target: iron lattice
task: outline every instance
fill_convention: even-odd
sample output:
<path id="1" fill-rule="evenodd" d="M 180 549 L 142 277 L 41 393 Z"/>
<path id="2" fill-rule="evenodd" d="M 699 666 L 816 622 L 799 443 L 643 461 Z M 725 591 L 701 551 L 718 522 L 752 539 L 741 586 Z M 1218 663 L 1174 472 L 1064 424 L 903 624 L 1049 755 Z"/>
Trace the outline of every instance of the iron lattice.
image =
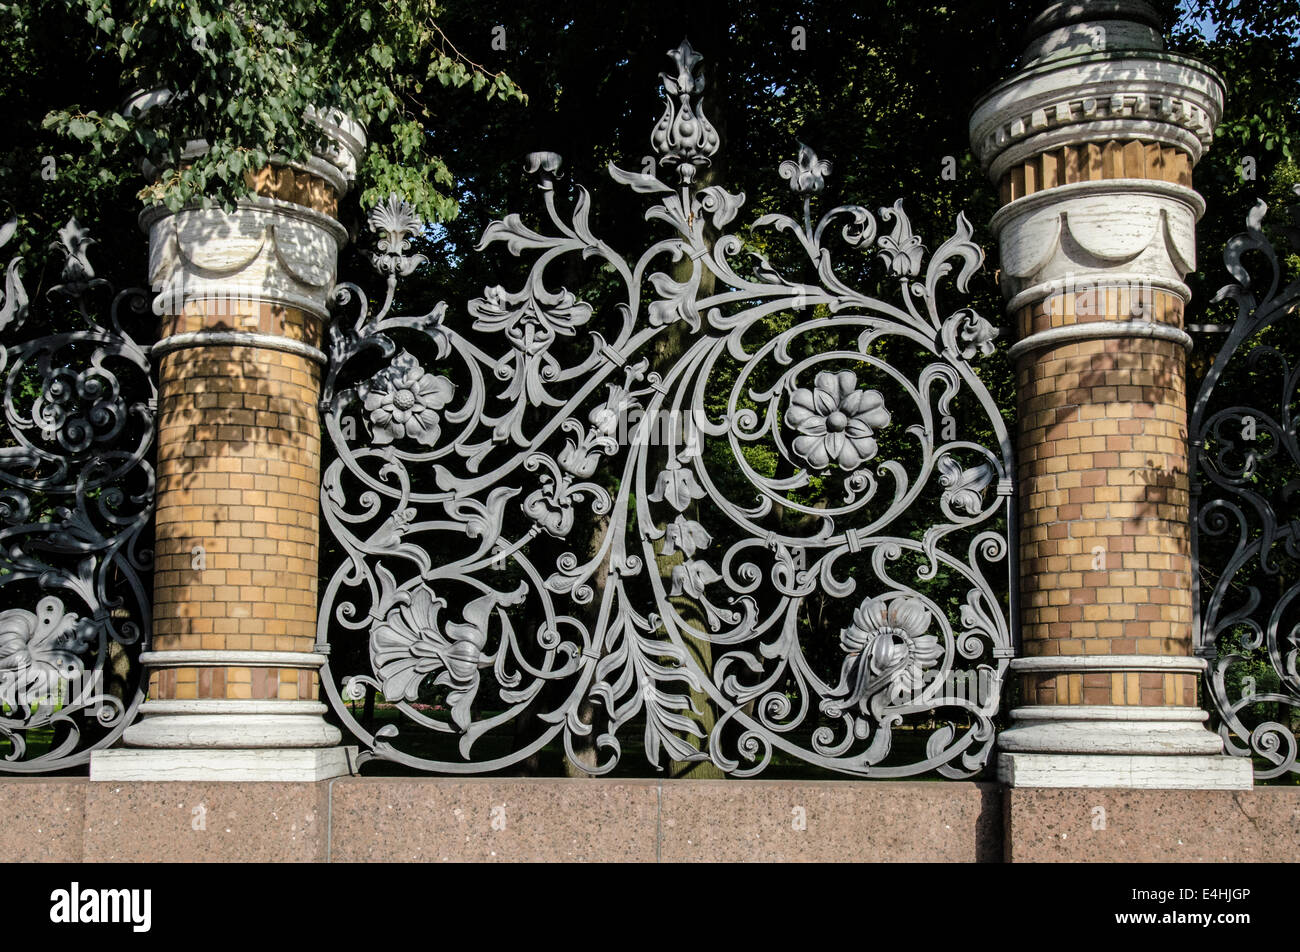
<path id="1" fill-rule="evenodd" d="M 1247 230 L 1229 241 L 1223 259 L 1235 282 L 1223 286 L 1215 299 L 1235 301 L 1239 314 L 1203 379 L 1190 419 L 1193 442 L 1192 492 L 1193 544 L 1197 652 L 1211 661 L 1206 686 L 1220 721 L 1219 732 L 1229 753 L 1256 758 L 1256 778 L 1267 779 L 1298 772 L 1296 724 L 1300 707 L 1300 505 L 1300 447 L 1297 406 L 1300 359 L 1284 320 L 1294 321 L 1300 298 L 1300 277 L 1284 285 L 1285 259 L 1262 232 L 1267 206 L 1260 200 L 1247 217 Z M 1266 267 L 1253 276 L 1242 259 L 1253 253 Z M 1293 248 L 1300 252 L 1300 230 L 1285 229 Z"/>
<path id="2" fill-rule="evenodd" d="M 831 168 L 806 147 L 778 169 L 802 204 L 802 219 L 766 213 L 751 226 L 770 244 L 787 237 L 814 280 L 802 281 L 753 241 L 728 231 L 745 198 L 703 180 L 720 141 L 700 105 L 699 55 L 683 42 L 663 79 L 664 111 L 652 134 L 659 174 L 608 167 L 614 181 L 654 200 L 644 218 L 666 232 L 632 259 L 618 253 L 593 232 L 591 195 L 581 187 L 563 210 L 556 153 L 530 154 L 552 234 L 532 230 L 515 214 L 488 225 L 481 242 L 534 260 L 522 287 L 490 286 L 459 315 L 442 303 L 415 317 L 392 314 L 397 283 L 422 263 L 410 241 L 424 226 L 396 195 L 370 215 L 379 250 L 371 258 L 388 287 L 377 311 L 355 284 L 339 286 L 321 411 L 337 457 L 323 474 L 323 513 L 342 560 L 323 588 L 317 647 L 331 654 L 321 681 L 335 711 L 372 757 L 445 773 L 487 772 L 515 766 L 553 743 L 591 774 L 614 770 L 633 720 L 650 764 L 707 760 L 733 775 L 756 775 L 778 756 L 858 776 L 975 775 L 989 758 L 1003 677 L 1013 653 L 1014 584 L 1008 534 L 1014 523 L 1010 445 L 1000 412 L 971 365 L 994 350 L 995 327 L 968 307 L 945 311 L 938 296 L 948 284 L 963 292 L 984 259 L 964 216 L 929 260 L 902 207 L 835 206 L 813 221 L 812 204 Z M 853 255 L 875 250 L 898 294 L 889 302 L 857 292 L 836 275 L 830 244 L 837 234 Z M 617 286 L 616 302 L 600 308 L 547 280 L 577 259 Z M 363 725 L 354 708 L 369 689 L 389 704 L 382 725 Z"/>
<path id="3" fill-rule="evenodd" d="M 123 330 L 123 318 L 150 314 L 148 291 L 137 288 L 115 293 L 107 281 L 97 277 L 86 253 L 94 241 L 73 218 L 51 247 L 63 255 L 62 278 L 48 293 L 50 305 L 38 318 L 22 282 L 19 257 L 11 260 L 0 305 L 0 333 L 11 335 L 39 322 L 67 324 L 71 329 L 43 335 L 0 349 L 0 371 L 4 376 L 4 428 L 0 432 L 0 753 L 0 773 L 40 773 L 86 764 L 93 749 L 112 746 L 132 720 L 143 695 L 143 667 L 138 659 L 149 638 L 152 551 L 140 547 L 154 510 L 154 472 L 148 458 L 153 445 L 156 396 L 148 350 Z M 16 220 L 0 228 L 0 247 L 13 239 Z M 95 317 L 101 302 L 108 302 L 108 320 Z"/>

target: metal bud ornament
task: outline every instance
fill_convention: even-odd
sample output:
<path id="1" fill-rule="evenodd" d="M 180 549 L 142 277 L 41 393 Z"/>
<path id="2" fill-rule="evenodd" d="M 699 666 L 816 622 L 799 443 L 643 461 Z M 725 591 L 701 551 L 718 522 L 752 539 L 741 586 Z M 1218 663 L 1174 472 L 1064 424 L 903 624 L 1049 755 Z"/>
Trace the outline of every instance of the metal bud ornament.
<path id="1" fill-rule="evenodd" d="M 678 48 L 668 52 L 678 69 L 675 77 L 665 73 L 660 74 L 664 90 L 664 113 L 651 134 L 652 146 L 660 156 L 660 164 L 669 170 L 676 169 L 680 185 L 688 186 L 694 182 L 697 172 L 708 167 L 720 144 L 718 133 L 705 116 L 700 102 L 691 98 L 701 94 L 705 87 L 705 79 L 694 71 L 704 57 L 694 51 L 689 42 L 684 40 Z"/>

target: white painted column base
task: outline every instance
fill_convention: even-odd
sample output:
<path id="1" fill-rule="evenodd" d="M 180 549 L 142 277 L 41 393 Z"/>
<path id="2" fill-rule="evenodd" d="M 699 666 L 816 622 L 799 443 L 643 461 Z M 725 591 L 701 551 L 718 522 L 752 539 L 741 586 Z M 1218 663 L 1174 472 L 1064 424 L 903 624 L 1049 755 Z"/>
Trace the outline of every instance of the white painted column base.
<path id="1" fill-rule="evenodd" d="M 331 747 L 307 749 L 143 749 L 122 748 L 94 751 L 91 758 L 90 777 L 91 781 L 202 781 L 313 782 L 356 773 L 357 747 Z"/>
<path id="2" fill-rule="evenodd" d="M 1034 788 L 1088 788 L 1244 790 L 1253 788 L 1253 768 L 1249 759 L 1229 756 L 1045 754 L 1041 753 L 999 753 L 997 763 L 999 781 L 1011 787 Z"/>
<path id="3" fill-rule="evenodd" d="M 1211 756 L 1221 754 L 1224 748 L 1222 739 L 1204 727 L 1209 715 L 1198 708 L 1080 705 L 1037 705 L 1012 709 L 1011 727 L 1000 734 L 998 742 L 999 751 L 1013 753 L 1111 754 L 1118 755 L 1198 755 Z"/>
<path id="4" fill-rule="evenodd" d="M 1021 707 L 1011 712 L 1012 726 L 999 736 L 998 780 L 1012 787 L 1167 789 L 1250 789 L 1253 785 L 1253 768 L 1249 759 L 1223 755 L 1223 740 L 1203 726 L 1209 715 L 1197 708 L 1122 706 L 1042 706 Z"/>
<path id="5" fill-rule="evenodd" d="M 123 739 L 129 747 L 177 749 L 291 749 L 335 746 L 342 740 L 341 731 L 324 721 L 325 704 L 313 701 L 237 700 L 148 700 L 140 706 L 141 719 L 126 730 Z"/>

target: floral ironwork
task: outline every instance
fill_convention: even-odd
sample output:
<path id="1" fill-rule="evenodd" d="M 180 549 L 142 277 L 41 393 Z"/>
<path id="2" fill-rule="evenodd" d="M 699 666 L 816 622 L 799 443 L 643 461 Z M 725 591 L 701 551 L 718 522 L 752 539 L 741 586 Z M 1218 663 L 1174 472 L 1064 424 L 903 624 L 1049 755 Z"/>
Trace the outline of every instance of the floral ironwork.
<path id="1" fill-rule="evenodd" d="M 786 423 L 801 432 L 792 443 L 793 451 L 813 469 L 824 469 L 833 462 L 842 469 L 853 471 L 876 455 L 878 445 L 872 430 L 888 425 L 891 418 L 878 391 L 859 389 L 856 375 L 850 371 L 842 371 L 837 374 L 823 371 L 816 375 L 813 388 L 798 388 L 791 394 L 791 405 L 785 416 Z"/>
<path id="2" fill-rule="evenodd" d="M 153 554 L 140 544 L 152 516 L 155 477 L 147 457 L 153 443 L 156 399 L 147 349 L 123 330 L 123 318 L 148 314 L 148 293 L 140 288 L 114 294 L 108 282 L 97 277 L 87 252 L 95 242 L 74 218 L 64 226 L 52 248 L 63 255 L 61 281 L 49 290 L 51 306 L 40 314 L 42 324 L 69 328 L 0 348 L 0 373 L 5 378 L 4 427 L 0 429 L 0 606 L 0 740 L 0 773 L 37 773 L 85 764 L 92 749 L 112 745 L 130 723 L 143 694 L 143 666 L 138 662 L 149 632 L 148 578 Z M 34 309 L 23 286 L 19 257 L 9 263 L 0 311 L 0 330 L 12 338 L 24 329 Z M 0 247 L 13 239 L 16 222 L 0 227 Z M 109 301 L 107 322 L 93 312 L 101 297 Z"/>
<path id="3" fill-rule="evenodd" d="M 554 152 L 529 155 L 552 233 L 535 230 L 514 213 L 488 225 L 481 242 L 533 260 L 523 285 L 495 284 L 455 313 L 441 302 L 423 315 L 391 316 L 394 275 L 407 273 L 402 260 L 376 259 L 390 280 L 383 305 L 372 311 L 360 286 L 339 287 L 321 412 L 336 455 L 323 474 L 323 513 L 343 557 L 323 587 L 317 645 L 330 654 L 321 681 L 341 720 L 364 745 L 363 755 L 450 774 L 507 769 L 552 746 L 592 774 L 615 769 L 634 720 L 644 756 L 655 766 L 708 759 L 733 775 L 757 774 L 779 756 L 858 776 L 976 775 L 991 752 L 1001 683 L 1013 651 L 1011 446 L 999 411 L 970 362 L 992 351 L 996 329 L 970 308 L 946 309 L 940 298 L 965 288 L 984 259 L 964 215 L 929 260 L 900 203 L 878 210 L 839 204 L 813 220 L 810 209 L 831 168 L 806 148 L 783 170 L 804 205 L 800 218 L 765 213 L 751 227 L 789 236 L 800 266 L 774 260 L 729 228 L 745 197 L 698 181 L 719 143 L 698 105 L 700 55 L 683 43 L 664 82 L 665 110 L 651 137 L 666 177 L 609 166 L 614 181 L 653 199 L 644 217 L 668 233 L 628 259 L 593 232 L 590 193 L 577 186 L 566 210 Z M 898 296 L 886 301 L 853 290 L 832 264 L 837 235 L 863 271 L 876 251 Z M 592 261 L 619 286 L 609 307 L 552 284 L 557 262 Z M 371 724 L 353 706 L 370 691 L 392 706 Z M 395 197 L 385 218 L 416 229 Z M 681 339 L 679 352 L 655 350 L 673 334 Z"/>
<path id="4" fill-rule="evenodd" d="M 1202 381 L 1191 415 L 1193 458 L 1191 489 L 1197 650 L 1210 661 L 1207 686 L 1227 752 L 1255 759 L 1257 780 L 1299 773 L 1297 734 L 1300 722 L 1300 420 L 1297 410 L 1300 354 L 1294 345 L 1296 312 L 1300 302 L 1300 276 L 1284 284 L 1285 256 L 1263 233 L 1267 205 L 1260 200 L 1247 216 L 1246 231 L 1229 240 L 1223 261 L 1235 281 L 1224 286 L 1215 298 L 1236 304 L 1237 316 Z M 1300 231 L 1285 228 L 1295 252 L 1300 252 Z M 1253 274 L 1245 264 L 1248 253 L 1265 267 Z M 1300 225 L 1300 205 L 1291 210 Z"/>

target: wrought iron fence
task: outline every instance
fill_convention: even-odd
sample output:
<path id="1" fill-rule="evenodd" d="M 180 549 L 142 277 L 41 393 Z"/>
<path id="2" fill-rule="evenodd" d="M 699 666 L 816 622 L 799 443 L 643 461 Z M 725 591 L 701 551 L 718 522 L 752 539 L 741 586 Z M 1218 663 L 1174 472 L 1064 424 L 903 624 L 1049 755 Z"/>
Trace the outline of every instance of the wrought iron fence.
<path id="1" fill-rule="evenodd" d="M 149 294 L 141 288 L 115 294 L 107 281 L 96 276 L 87 253 L 93 241 L 73 218 L 52 247 L 63 255 L 62 279 L 41 303 L 30 302 L 22 279 L 20 258 L 10 260 L 0 305 L 0 331 L 9 336 L 40 326 L 45 333 L 0 350 L 5 426 L 0 432 L 0 773 L 46 772 L 87 763 L 91 749 L 112 745 L 130 723 L 143 694 L 143 670 L 138 658 L 149 637 L 151 552 L 146 547 L 153 508 L 154 474 L 148 458 L 153 444 L 156 398 L 147 346 L 140 346 L 122 326 L 133 316 L 149 314 Z M 0 228 L 0 248 L 15 237 L 15 220 Z"/>
<path id="2" fill-rule="evenodd" d="M 630 172 L 610 164 L 610 177 L 650 200 L 644 217 L 660 234 L 634 256 L 623 256 L 594 233 L 590 192 L 578 187 L 567 205 L 555 152 L 529 155 L 549 224 L 543 232 L 513 214 L 489 225 L 480 242 L 533 260 L 524 283 L 491 285 L 461 311 L 440 302 L 422 314 L 395 315 L 396 284 L 422 263 L 410 240 L 424 227 L 397 195 L 371 213 L 385 295 L 376 309 L 353 283 L 338 288 L 321 412 L 337 457 L 323 474 L 323 510 L 340 562 L 323 586 L 317 646 L 330 654 L 321 682 L 338 716 L 363 745 L 363 755 L 448 774 L 504 770 L 551 746 L 594 775 L 615 770 L 627 742 L 655 766 L 708 760 L 731 775 L 755 775 L 778 759 L 861 776 L 974 775 L 986 764 L 1014 637 L 1015 597 L 1011 447 L 999 410 L 971 365 L 994 350 L 995 328 L 972 309 L 942 304 L 952 285 L 961 293 L 984 259 L 964 216 L 929 259 L 900 202 L 877 210 L 844 204 L 813 215 L 831 166 L 805 147 L 777 170 L 793 190 L 797 214 L 762 214 L 751 227 L 790 244 L 804 260 L 801 273 L 732 230 L 745 196 L 702 181 L 721 143 L 700 105 L 699 55 L 683 42 L 663 80 L 664 111 L 651 136 L 658 166 Z M 875 252 L 897 292 L 887 300 L 864 295 L 843 282 L 832 261 L 837 243 L 851 256 Z M 601 307 L 552 282 L 585 261 L 617 292 Z M 371 720 L 355 710 L 367 693 L 384 704 Z"/>
<path id="3" fill-rule="evenodd" d="M 1212 661 L 1207 682 L 1228 753 L 1255 758 L 1258 780 L 1297 773 L 1297 729 L 1300 723 L 1300 506 L 1300 409 L 1297 405 L 1300 358 L 1296 340 L 1300 277 L 1286 283 L 1286 254 L 1263 234 L 1267 206 L 1261 200 L 1248 215 L 1245 232 L 1234 237 L 1225 248 L 1224 263 L 1235 281 L 1223 287 L 1215 299 L 1235 302 L 1238 316 L 1203 379 L 1191 416 L 1194 462 L 1191 480 L 1197 651 Z M 1284 229 L 1295 253 L 1300 253 L 1300 231 Z"/>

